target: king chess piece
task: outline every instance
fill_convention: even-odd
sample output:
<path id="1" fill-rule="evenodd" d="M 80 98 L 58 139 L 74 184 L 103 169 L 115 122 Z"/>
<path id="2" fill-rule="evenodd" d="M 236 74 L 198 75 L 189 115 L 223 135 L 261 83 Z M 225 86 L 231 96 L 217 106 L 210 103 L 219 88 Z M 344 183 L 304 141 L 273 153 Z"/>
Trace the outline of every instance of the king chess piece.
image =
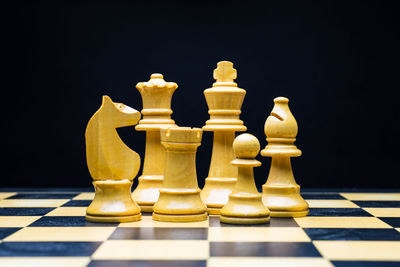
<path id="1" fill-rule="evenodd" d="M 233 165 L 238 167 L 238 174 L 237 181 L 233 191 L 229 196 L 229 201 L 221 210 L 220 221 L 224 223 L 235 224 L 259 224 L 268 223 L 270 220 L 270 211 L 264 205 L 262 201 L 262 195 L 257 190 L 254 179 L 253 168 L 256 167 L 261 166 L 261 162 L 255 159 L 260 150 L 260 144 L 257 138 L 250 134 L 245 133 L 236 137 L 233 143 L 233 148 L 236 159 L 230 162 Z"/>
<path id="2" fill-rule="evenodd" d="M 123 143 L 118 134 L 116 128 L 136 125 L 141 116 L 139 112 L 121 103 L 115 103 L 107 96 L 103 96 L 102 104 L 99 110 L 90 119 L 85 132 L 86 152 L 88 169 L 94 181 L 95 197 L 87 209 L 86 214 L 87 221 L 102 222 L 122 222 L 137 221 L 141 219 L 141 214 L 140 209 L 131 197 L 131 191 L 132 181 L 137 174 L 140 166 L 140 156 Z"/>
<path id="3" fill-rule="evenodd" d="M 179 127 L 172 127 L 167 129 L 161 129 L 161 144 L 165 147 L 166 151 L 165 174 L 158 201 L 154 205 L 153 219 L 158 221 L 177 222 L 190 222 L 206 220 L 208 216 L 206 207 L 202 201 L 200 195 L 200 190 L 197 183 L 196 166 L 196 155 L 197 147 L 201 144 L 202 134 L 202 129 L 197 128 Z"/>
<path id="4" fill-rule="evenodd" d="M 222 61 L 217 64 L 217 68 L 214 71 L 214 78 L 216 81 L 211 88 L 205 90 L 204 93 L 209 109 L 210 118 L 203 127 L 203 131 L 211 131 L 214 133 L 212 154 L 208 177 L 205 180 L 205 185 L 201 193 L 202 198 L 207 207 L 209 214 L 219 214 L 222 207 L 228 202 L 229 196 L 233 189 L 236 181 L 238 172 L 236 166 L 232 166 L 230 162 L 235 158 L 232 147 L 236 131 L 246 131 L 247 129 L 239 118 L 241 112 L 241 108 L 246 92 L 244 89 L 238 88 L 234 80 L 237 76 L 236 70 L 233 67 L 233 63 L 226 61 Z"/>
<path id="5" fill-rule="evenodd" d="M 306 216 L 309 210 L 307 203 L 300 194 L 300 186 L 296 183 L 291 166 L 291 157 L 297 157 L 301 155 L 301 151 L 294 145 L 298 131 L 297 123 L 288 106 L 289 99 L 283 97 L 279 97 L 274 99 L 275 104 L 272 111 L 267 119 L 265 123 L 265 129 L 266 139 L 268 143 L 266 147 L 261 151 L 261 155 L 265 157 L 272 157 L 269 175 L 266 183 L 262 186 L 263 190 L 263 199 L 264 205 L 270 209 L 271 213 L 271 217 L 295 217 Z"/>
<path id="6" fill-rule="evenodd" d="M 146 140 L 144 162 L 142 174 L 139 178 L 139 182 L 137 187 L 132 194 L 134 199 L 143 212 L 152 212 L 154 203 L 156 202 L 159 196 L 159 190 L 162 184 L 164 172 L 165 156 L 165 150 L 161 144 L 160 139 L 160 129 L 164 127 L 169 127 L 176 126 L 175 122 L 171 118 L 172 111 L 171 108 L 171 99 L 174 92 L 178 86 L 173 82 L 166 82 L 163 78 L 163 74 L 152 74 L 149 82 L 139 82 L 136 86 L 142 96 L 143 108 L 141 112 L 143 117 L 135 128 L 138 131 L 146 131 Z"/>

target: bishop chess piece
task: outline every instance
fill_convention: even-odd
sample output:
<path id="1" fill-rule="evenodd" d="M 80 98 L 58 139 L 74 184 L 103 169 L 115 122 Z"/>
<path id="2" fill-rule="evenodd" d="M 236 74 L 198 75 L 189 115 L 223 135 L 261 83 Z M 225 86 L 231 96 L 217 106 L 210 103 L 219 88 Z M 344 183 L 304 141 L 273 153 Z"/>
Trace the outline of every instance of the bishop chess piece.
<path id="1" fill-rule="evenodd" d="M 230 164 L 234 157 L 232 146 L 235 136 L 235 132 L 240 131 L 246 131 L 247 129 L 239 118 L 241 112 L 241 108 L 246 92 L 244 89 L 238 88 L 234 80 L 237 76 L 236 70 L 233 67 L 233 63 L 226 61 L 222 61 L 217 64 L 217 68 L 214 71 L 214 78 L 216 81 L 211 88 L 205 90 L 204 93 L 209 109 L 210 118 L 202 129 L 205 131 L 210 131 L 214 132 L 213 147 L 211 161 L 208 176 L 205 181 L 205 185 L 201 193 L 201 196 L 208 209 L 208 214 L 219 214 L 222 207 L 227 203 L 229 196 L 233 189 L 237 178 L 237 167 Z"/>
<path id="2" fill-rule="evenodd" d="M 160 141 L 160 128 L 167 127 L 176 126 L 174 120 L 171 119 L 172 110 L 171 109 L 171 99 L 173 94 L 177 87 L 176 83 L 164 81 L 162 74 L 152 74 L 151 79 L 147 82 L 139 82 L 136 86 L 142 96 L 143 108 L 141 112 L 143 117 L 135 128 L 138 131 L 146 131 L 146 143 L 143 169 L 142 174 L 139 178 L 139 183 L 133 194 L 133 198 L 140 207 L 143 212 L 152 212 L 154 203 L 156 202 L 159 196 L 159 190 L 162 184 L 164 172 L 165 156 L 165 151 Z"/>
<path id="3" fill-rule="evenodd" d="M 233 191 L 229 196 L 229 201 L 221 210 L 220 221 L 224 223 L 235 224 L 259 224 L 268 223 L 270 220 L 270 211 L 264 205 L 262 201 L 262 195 L 257 190 L 254 179 L 253 168 L 256 167 L 261 166 L 261 162 L 255 159 L 260 150 L 260 144 L 257 138 L 250 134 L 245 133 L 236 137 L 233 143 L 233 148 L 236 159 L 230 162 L 233 166 L 237 166 L 238 172 L 237 182 Z"/>
<path id="4" fill-rule="evenodd" d="M 179 127 L 172 127 L 167 129 L 161 129 L 161 144 L 165 147 L 166 151 L 165 174 L 158 201 L 154 205 L 153 219 L 158 221 L 177 222 L 190 222 L 206 220 L 208 216 L 206 207 L 202 201 L 200 195 L 200 190 L 197 183 L 196 166 L 196 155 L 197 147 L 201 144 L 202 134 L 202 129 L 197 128 Z"/>
<path id="5" fill-rule="evenodd" d="M 121 103 L 115 103 L 107 96 L 103 96 L 102 104 L 100 108 L 92 117 L 89 121 L 85 133 L 87 164 L 90 173 L 94 181 L 95 196 L 92 202 L 87 209 L 86 214 L 87 221 L 102 222 L 122 222 L 137 221 L 141 219 L 140 209 L 131 197 L 131 191 L 132 181 L 137 174 L 140 166 L 140 156 L 123 143 L 118 134 L 116 128 L 136 125 L 141 116 L 139 112 Z"/>
<path id="6" fill-rule="evenodd" d="M 295 217 L 306 216 L 309 210 L 307 203 L 300 194 L 300 186 L 297 184 L 293 175 L 291 164 L 291 157 L 297 157 L 301 155 L 301 151 L 294 145 L 298 131 L 297 123 L 289 108 L 288 104 L 289 100 L 284 97 L 279 97 L 274 99 L 274 107 L 270 115 L 265 122 L 265 129 L 266 139 L 268 143 L 266 147 L 261 151 L 261 155 L 265 157 L 272 157 L 270 170 L 268 178 L 266 182 L 263 186 L 263 199 L 264 205 L 270 209 L 271 213 L 271 217 Z"/>

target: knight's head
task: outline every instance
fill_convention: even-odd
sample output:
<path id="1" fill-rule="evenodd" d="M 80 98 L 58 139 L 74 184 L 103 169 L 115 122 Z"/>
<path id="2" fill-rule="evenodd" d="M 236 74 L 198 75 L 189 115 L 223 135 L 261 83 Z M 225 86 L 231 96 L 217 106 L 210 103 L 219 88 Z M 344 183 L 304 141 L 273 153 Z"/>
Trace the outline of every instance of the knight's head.
<path id="1" fill-rule="evenodd" d="M 101 116 L 106 116 L 106 120 L 112 123 L 115 128 L 129 126 L 136 125 L 139 120 L 140 120 L 141 116 L 140 112 L 132 108 L 121 103 L 117 103 L 113 102 L 109 96 L 104 95 L 102 99 L 102 105 L 100 109 L 102 112 Z"/>

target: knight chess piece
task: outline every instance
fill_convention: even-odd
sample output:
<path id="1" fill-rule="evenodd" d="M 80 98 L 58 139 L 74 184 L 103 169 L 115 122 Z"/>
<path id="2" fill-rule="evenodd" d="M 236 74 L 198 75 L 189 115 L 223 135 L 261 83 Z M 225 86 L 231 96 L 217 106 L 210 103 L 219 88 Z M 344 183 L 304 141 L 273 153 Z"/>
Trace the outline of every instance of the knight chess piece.
<path id="1" fill-rule="evenodd" d="M 289 99 L 283 97 L 279 97 L 274 99 L 275 104 L 271 113 L 265 123 L 265 129 L 266 139 L 268 143 L 266 147 L 261 151 L 261 155 L 265 157 L 272 157 L 270 170 L 268 178 L 266 182 L 263 186 L 263 203 L 271 210 L 271 217 L 295 217 L 306 216 L 309 210 L 307 203 L 300 194 L 300 186 L 296 183 L 291 166 L 291 157 L 297 157 L 301 155 L 301 151 L 294 145 L 298 131 L 297 123 L 288 106 Z"/>
<path id="2" fill-rule="evenodd" d="M 173 82 L 166 82 L 163 78 L 163 74 L 152 74 L 149 82 L 139 82 L 136 86 L 142 96 L 143 108 L 141 112 L 143 117 L 135 128 L 138 131 L 146 131 L 146 140 L 144 161 L 142 174 L 139 178 L 138 186 L 132 194 L 134 199 L 143 212 L 152 212 L 154 203 L 156 202 L 159 196 L 159 190 L 162 184 L 165 165 L 165 150 L 161 144 L 160 139 L 160 128 L 176 126 L 175 122 L 171 118 L 172 111 L 171 108 L 171 99 L 174 92 L 178 86 Z"/>
<path id="3" fill-rule="evenodd" d="M 117 132 L 116 128 L 136 125 L 140 119 L 141 113 L 121 103 L 115 103 L 107 96 L 103 96 L 102 104 L 99 110 L 90 119 L 85 132 L 87 163 L 89 171 L 94 181 L 95 197 L 87 209 L 86 214 L 86 220 L 97 222 L 122 222 L 137 221 L 141 219 L 141 214 L 140 209 L 131 197 L 131 191 L 132 181 L 137 174 L 140 167 L 140 156 L 123 143 Z"/>
<path id="4" fill-rule="evenodd" d="M 261 166 L 261 162 L 255 159 L 260 150 L 260 144 L 257 138 L 250 134 L 245 133 L 236 137 L 233 143 L 233 148 L 236 159 L 230 162 L 233 166 L 237 166 L 238 170 L 238 175 L 234 190 L 229 196 L 229 201 L 221 210 L 220 221 L 224 223 L 235 224 L 259 224 L 268 223 L 270 220 L 270 211 L 264 205 L 262 201 L 262 195 L 257 190 L 254 179 L 253 172 L 253 168 L 256 167 Z"/>
<path id="5" fill-rule="evenodd" d="M 200 197 L 200 190 L 197 183 L 196 166 L 196 155 L 197 147 L 201 144 L 202 134 L 202 129 L 197 128 L 179 127 L 173 127 L 166 129 L 161 129 L 161 142 L 166 150 L 166 156 L 164 180 L 160 192 L 159 200 L 154 205 L 153 219 L 158 221 L 177 222 L 187 222 L 202 221 L 207 219 L 207 209 Z"/>
<path id="6" fill-rule="evenodd" d="M 235 136 L 235 132 L 240 131 L 246 131 L 247 129 L 239 118 L 241 112 L 241 108 L 246 92 L 244 89 L 238 88 L 234 80 L 237 76 L 236 70 L 233 67 L 233 63 L 226 61 L 222 61 L 217 64 L 217 67 L 214 71 L 214 78 L 216 81 L 211 88 L 205 90 L 204 94 L 208 105 L 210 117 L 203 129 L 205 131 L 211 131 L 214 133 L 212 154 L 208 177 L 205 180 L 205 185 L 201 193 L 202 198 L 207 207 L 209 214 L 219 214 L 222 207 L 228 202 L 229 196 L 233 189 L 238 175 L 237 167 L 230 164 L 234 157 L 232 146 Z"/>

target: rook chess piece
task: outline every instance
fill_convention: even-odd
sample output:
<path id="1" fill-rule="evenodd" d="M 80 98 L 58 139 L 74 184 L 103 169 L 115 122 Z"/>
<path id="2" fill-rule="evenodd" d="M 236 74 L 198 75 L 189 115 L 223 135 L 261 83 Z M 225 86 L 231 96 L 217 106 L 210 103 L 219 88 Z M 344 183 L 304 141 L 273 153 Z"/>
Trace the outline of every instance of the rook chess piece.
<path id="1" fill-rule="evenodd" d="M 201 193 L 201 196 L 208 209 L 208 214 L 219 214 L 221 209 L 228 201 L 229 195 L 234 187 L 237 177 L 237 167 L 230 164 L 234 157 L 232 146 L 236 131 L 246 131 L 247 129 L 239 118 L 241 112 L 241 108 L 246 92 L 244 89 L 238 88 L 234 80 L 236 77 L 236 71 L 233 67 L 233 63 L 226 61 L 222 61 L 217 64 L 217 69 L 214 70 L 214 78 L 216 81 L 211 88 L 205 90 L 204 93 L 209 109 L 210 118 L 202 129 L 205 131 L 210 131 L 214 132 L 213 147 L 211 160 L 208 177 L 205 180 L 205 185 Z"/>
<path id="2" fill-rule="evenodd" d="M 270 170 L 268 178 L 266 182 L 263 186 L 263 199 L 264 205 L 270 209 L 271 213 L 271 217 L 295 217 L 306 216 L 308 213 L 308 203 L 300 196 L 300 187 L 295 181 L 292 170 L 290 157 L 297 157 L 301 155 L 301 151 L 294 145 L 298 130 L 297 123 L 289 108 L 288 104 L 289 100 L 284 97 L 279 97 L 274 99 L 274 107 L 270 115 L 265 122 L 265 132 L 268 145 L 261 151 L 261 155 L 265 157 L 272 157 Z"/>
<path id="3" fill-rule="evenodd" d="M 143 212 L 152 212 L 154 203 L 156 202 L 159 196 L 159 190 L 162 184 L 164 172 L 165 156 L 165 151 L 160 142 L 160 128 L 167 127 L 176 126 L 174 120 L 171 119 L 172 110 L 171 109 L 171 99 L 173 94 L 177 87 L 176 83 L 164 81 L 162 74 L 152 74 L 151 79 L 147 82 L 139 82 L 136 86 L 142 96 L 143 108 L 141 112 L 143 117 L 135 128 L 138 131 L 146 131 L 146 141 L 144 161 L 142 175 L 138 178 L 139 182 L 137 187 L 133 193 L 133 198 L 140 207 Z"/>
<path id="4" fill-rule="evenodd" d="M 179 127 L 172 127 L 167 129 L 161 129 L 161 142 L 166 150 L 166 157 L 164 178 L 158 201 L 154 205 L 153 219 L 158 221 L 179 222 L 187 222 L 202 221 L 207 219 L 207 211 L 206 207 L 202 201 L 200 195 L 200 190 L 197 183 L 196 166 L 196 151 L 201 142 L 202 136 L 202 129 L 197 128 Z"/>
<path id="5" fill-rule="evenodd" d="M 103 96 L 102 104 L 99 110 L 90 119 L 85 132 L 87 163 L 90 173 L 94 181 L 95 196 L 92 202 L 87 209 L 86 214 L 87 221 L 102 222 L 120 222 L 137 221 L 141 219 L 140 209 L 133 200 L 131 196 L 131 191 L 132 181 L 138 172 L 140 165 L 140 156 L 123 143 L 118 134 L 116 128 L 136 125 L 141 116 L 139 112 L 121 103 L 115 103 L 107 96 Z"/>
<path id="6" fill-rule="evenodd" d="M 257 190 L 254 179 L 253 172 L 253 168 L 261 165 L 261 162 L 255 159 L 260 150 L 260 144 L 257 138 L 250 134 L 245 133 L 236 137 L 233 143 L 233 148 L 236 158 L 230 163 L 233 165 L 238 167 L 238 174 L 237 181 L 233 191 L 229 196 L 229 201 L 221 210 L 220 221 L 224 223 L 237 224 L 258 224 L 267 223 L 270 221 L 269 210 L 264 205 L 262 201 L 262 195 Z"/>

